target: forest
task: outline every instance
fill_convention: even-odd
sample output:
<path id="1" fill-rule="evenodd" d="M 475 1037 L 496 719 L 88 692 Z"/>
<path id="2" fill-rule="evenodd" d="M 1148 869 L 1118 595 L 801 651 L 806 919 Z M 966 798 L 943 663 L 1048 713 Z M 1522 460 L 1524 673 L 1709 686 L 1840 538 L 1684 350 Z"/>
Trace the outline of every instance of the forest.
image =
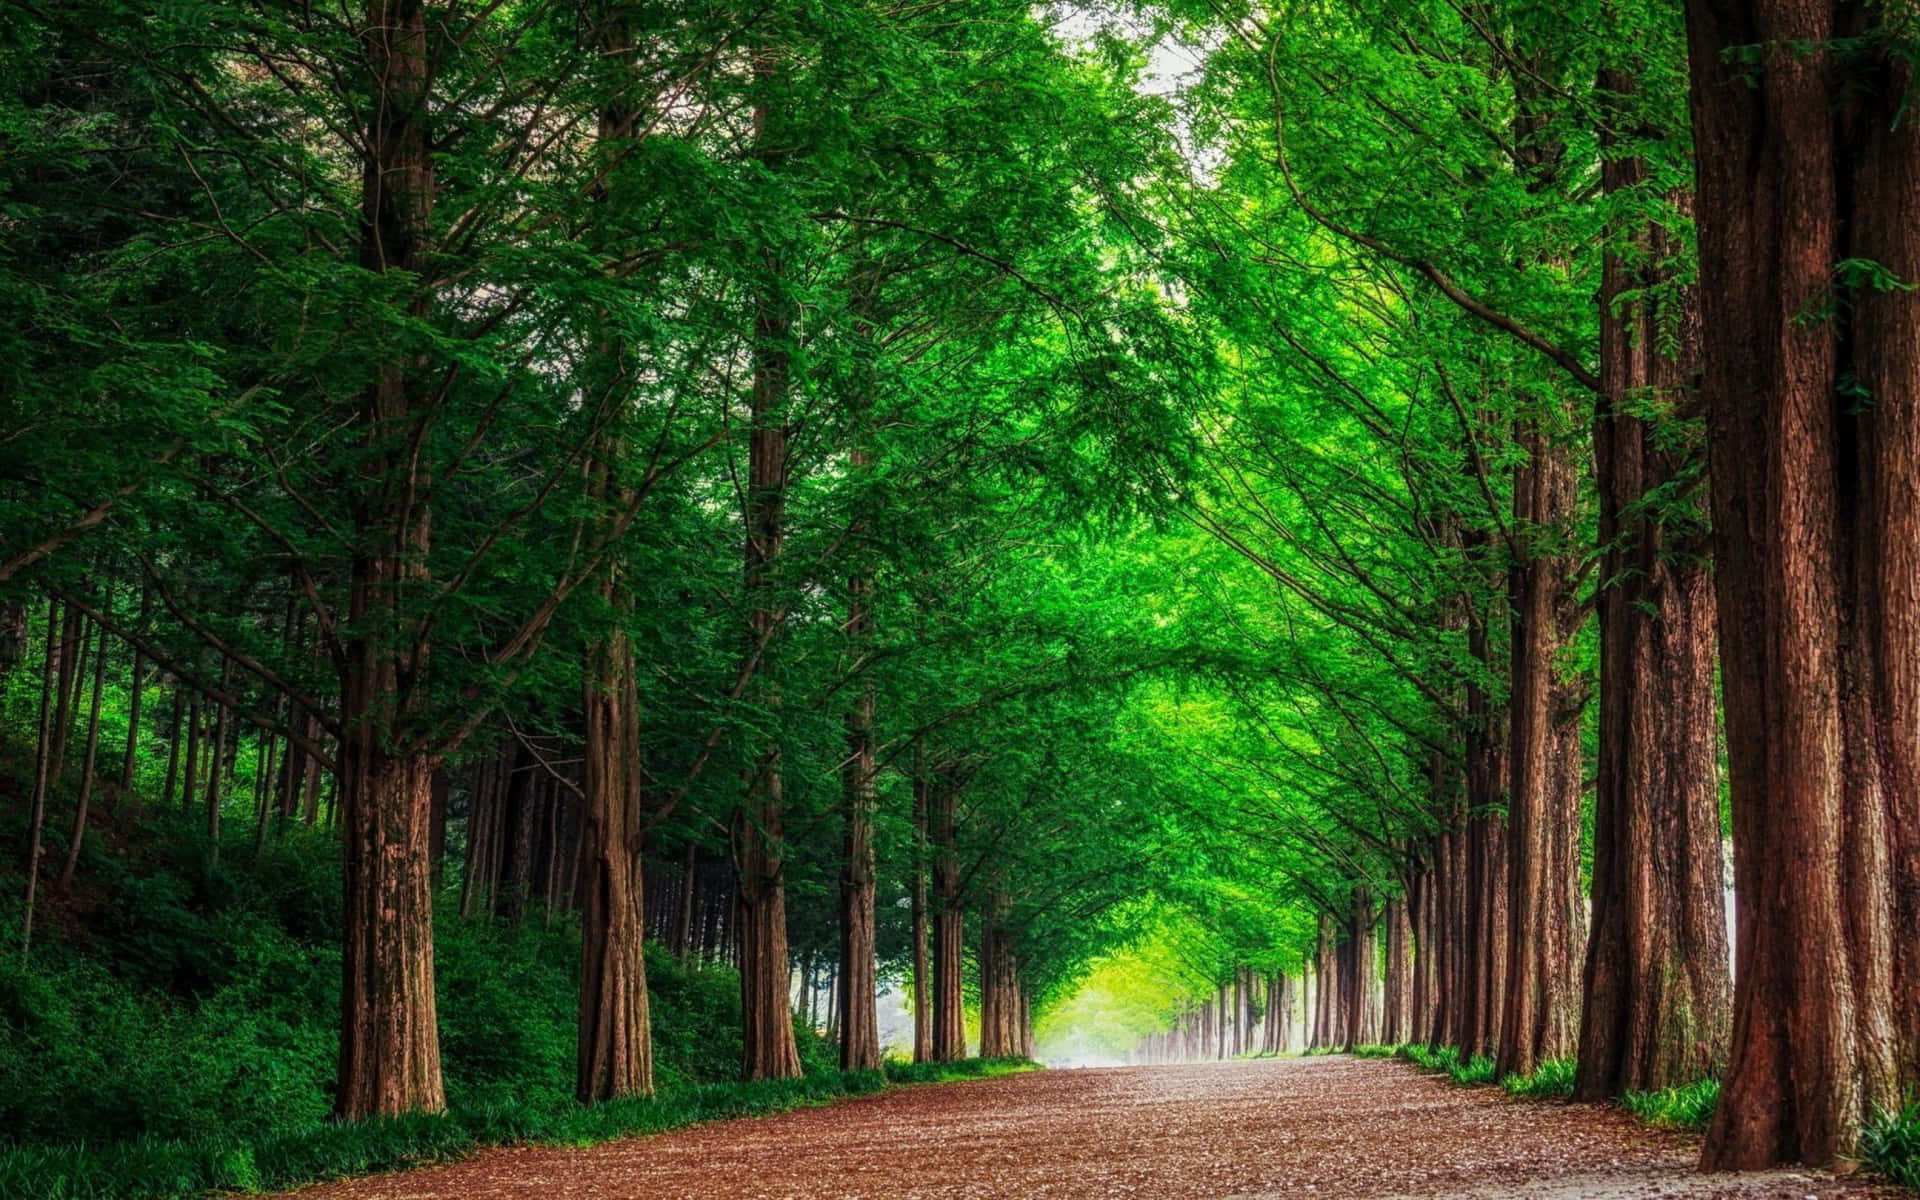
<path id="1" fill-rule="evenodd" d="M 1611 1104 L 1700 1131 L 1685 1153 L 1718 1172 L 1801 1165 L 1920 1184 L 1920 292 L 1920 12 L 1907 0 L 762 0 L 0 0 L 0 1196 L 133 1197 L 292 1187 L 524 1142 L 569 1145 L 1052 1065 L 1175 1064 L 1312 1051 L 1389 1055 L 1524 1096 Z"/>

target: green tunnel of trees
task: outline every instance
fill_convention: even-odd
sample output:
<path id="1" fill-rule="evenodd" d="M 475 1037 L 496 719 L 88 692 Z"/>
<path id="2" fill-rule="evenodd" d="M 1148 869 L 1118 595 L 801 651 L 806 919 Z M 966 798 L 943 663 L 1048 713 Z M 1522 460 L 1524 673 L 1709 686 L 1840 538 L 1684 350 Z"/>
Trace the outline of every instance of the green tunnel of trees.
<path id="1" fill-rule="evenodd" d="M 743 1080 L 794 1078 L 823 1028 L 845 1072 L 880 1068 L 882 990 L 907 994 L 915 1061 L 1034 1054 L 1035 1026 L 1116 957 L 1171 944 L 1186 985 L 1158 1000 L 1134 1053 L 1152 1060 L 1287 1049 L 1309 1006 L 1312 1044 L 1418 1043 L 1491 1059 L 1502 1077 L 1574 1057 L 1581 1099 L 1722 1079 L 1707 1164 L 1842 1163 L 1920 1081 L 1920 133 L 1909 113 L 1920 34 L 1904 6 L 1743 0 L 1369 0 L 1348 4 L 720 3 L 376 0 L 361 5 L 0 3 L 0 636 L 10 972 L 0 983 L 0 1050 L 31 1069 L 35 980 L 116 937 L 134 864 L 191 857 L 201 880 L 324 856 L 339 894 L 302 897 L 338 974 L 330 1110 L 347 1120 L 444 1109 L 442 1034 L 467 992 L 437 977 L 450 929 L 577 929 L 573 1096 L 587 1105 L 655 1090 L 648 959 L 738 976 L 726 1020 Z"/>

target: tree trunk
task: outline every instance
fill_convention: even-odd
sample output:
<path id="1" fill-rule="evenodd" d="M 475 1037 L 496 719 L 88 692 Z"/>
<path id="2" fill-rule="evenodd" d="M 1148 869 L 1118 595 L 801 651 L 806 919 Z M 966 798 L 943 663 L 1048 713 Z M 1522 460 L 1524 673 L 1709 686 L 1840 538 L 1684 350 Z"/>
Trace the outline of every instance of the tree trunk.
<path id="1" fill-rule="evenodd" d="M 1650 421 L 1633 414 L 1654 402 L 1685 410 L 1696 375 L 1700 330 L 1694 289 L 1682 291 L 1675 314 L 1654 308 L 1678 245 L 1665 230 L 1647 225 L 1633 234 L 1639 266 L 1615 254 L 1606 257 L 1600 301 L 1602 389 L 1594 423 L 1595 470 L 1600 494 L 1600 743 L 1596 794 L 1592 914 L 1574 1098 L 1598 1102 L 1628 1091 L 1656 1091 L 1720 1073 L 1732 1014 L 1721 865 L 1711 586 L 1706 535 L 1644 511 L 1644 498 L 1680 485 L 1700 466 L 1700 446 L 1683 434 L 1684 410 Z M 1646 166 L 1638 159 L 1608 158 L 1602 181 L 1615 194 L 1646 186 Z M 1608 72 L 1600 83 L 1607 94 L 1626 95 L 1634 80 Z"/>
<path id="2" fill-rule="evenodd" d="M 60 603 L 49 598 L 46 655 L 42 673 L 41 691 L 36 728 L 35 776 L 30 809 L 29 849 L 25 872 L 27 876 L 23 912 L 21 950 L 23 957 L 30 951 L 43 843 L 45 812 L 52 771 L 53 732 L 55 727 L 55 706 L 54 691 L 60 671 L 61 638 Z"/>
<path id="3" fill-rule="evenodd" d="M 914 1062 L 922 1063 L 934 1060 L 931 978 L 929 955 L 927 854 L 928 850 L 928 779 L 916 761 L 916 768 L 912 784 L 912 807 L 913 835 L 911 914 L 912 936 L 912 1002 L 914 1029 Z"/>
<path id="4" fill-rule="evenodd" d="M 930 818 L 934 857 L 933 870 L 935 896 L 933 1042 L 933 1061 L 952 1062 L 966 1057 L 962 980 L 962 908 L 960 892 L 960 873 L 955 842 L 956 791 L 947 780 L 934 782 L 930 797 Z"/>
<path id="5" fill-rule="evenodd" d="M 74 824 L 63 866 L 59 878 L 59 886 L 63 891 L 71 887 L 86 832 L 91 797 L 95 786 L 95 771 L 100 731 L 100 722 L 106 661 L 105 644 L 106 630 L 101 626 L 99 647 L 94 659 L 89 714 L 89 729 L 83 761 L 83 771 L 75 811 Z"/>
<path id="6" fill-rule="evenodd" d="M 1414 993 L 1412 928 L 1406 900 L 1397 897 L 1385 905 L 1386 952 L 1382 1025 L 1378 1038 L 1382 1044 L 1396 1046 L 1410 1040 L 1413 1021 L 1413 997 Z"/>
<path id="7" fill-rule="evenodd" d="M 875 899 L 876 891 L 872 819 L 876 804 L 874 736 L 874 693 L 870 684 L 860 683 L 845 719 L 847 757 L 842 769 L 843 838 L 840 889 L 840 956 L 838 979 L 841 1020 L 840 1061 L 842 1071 L 879 1070 L 881 1062 L 876 1005 Z M 850 580 L 848 629 L 857 657 L 871 629 L 872 579 L 857 575 Z M 855 455 L 855 468 L 864 464 L 864 454 Z"/>
<path id="8" fill-rule="evenodd" d="M 398 357 L 380 366 L 362 399 L 360 424 L 366 447 L 349 598 L 350 637 L 342 663 L 338 809 L 343 830 L 345 908 L 341 1034 L 336 1111 L 345 1120 L 444 1109 L 434 991 L 430 841 L 432 776 L 438 763 L 419 749 L 399 749 L 417 697 L 412 687 L 427 665 L 427 647 L 403 608 L 404 596 L 428 588 L 429 515 L 420 499 L 428 490 L 412 448 L 430 407 L 417 363 Z M 435 176 L 428 130 L 429 59 L 426 10 L 422 0 L 370 0 L 364 41 L 372 96 L 364 168 L 361 267 L 371 272 L 426 272 Z M 410 305 L 417 320 L 427 315 L 428 290 L 419 286 Z"/>
<path id="9" fill-rule="evenodd" d="M 584 872 L 576 1095 L 584 1103 L 653 1091 L 652 1063 L 644 952 L 641 755 L 637 689 L 632 648 L 618 615 L 624 613 L 619 581 L 610 575 L 601 588 L 617 619 L 590 652 L 583 700 L 586 731 L 580 858 Z"/>
<path id="10" fill-rule="evenodd" d="M 1020 985 L 1013 936 L 1006 926 L 1010 905 L 1004 893 L 997 890 L 988 897 L 982 921 L 980 957 L 981 991 L 981 1056 L 989 1058 L 1019 1056 L 1022 1052 Z"/>
<path id="11" fill-rule="evenodd" d="M 1906 113 L 1915 73 L 1902 56 L 1910 19 L 1897 7 L 1769 0 L 1691 0 L 1687 5 L 1698 182 L 1702 310 L 1722 674 L 1733 807 L 1738 959 L 1729 1063 L 1703 1158 L 1711 1168 L 1756 1168 L 1783 1161 L 1851 1161 L 1865 1120 L 1920 1086 L 1920 796 L 1920 475 L 1920 299 L 1909 289 L 1920 276 L 1920 129 Z M 1742 47 L 1794 47 L 1753 59 Z"/>
<path id="12" fill-rule="evenodd" d="M 1514 525 L 1523 545 L 1511 571 L 1512 634 L 1511 771 L 1506 839 L 1508 848 L 1507 963 L 1496 1059 L 1498 1075 L 1530 1075 L 1542 1061 L 1571 1057 L 1576 1045 L 1584 915 L 1580 895 L 1581 773 L 1579 721 L 1583 698 L 1561 661 L 1577 626 L 1570 560 L 1560 546 L 1575 511 L 1576 473 L 1565 438 L 1554 426 L 1558 415 L 1548 411 L 1523 420 L 1518 439 L 1528 459 L 1514 474 Z"/>

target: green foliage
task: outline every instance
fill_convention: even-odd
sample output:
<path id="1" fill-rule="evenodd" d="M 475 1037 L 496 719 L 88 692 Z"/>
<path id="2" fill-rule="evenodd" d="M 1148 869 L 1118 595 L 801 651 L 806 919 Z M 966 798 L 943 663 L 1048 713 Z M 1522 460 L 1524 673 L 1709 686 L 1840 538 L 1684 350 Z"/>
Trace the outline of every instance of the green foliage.
<path id="1" fill-rule="evenodd" d="M 1460 1064 L 1460 1055 L 1457 1047 L 1445 1046 L 1435 1049 L 1420 1043 L 1411 1043 L 1401 1048 L 1402 1056 L 1423 1070 L 1452 1073 Z"/>
<path id="2" fill-rule="evenodd" d="M 1356 1045 L 1350 1052 L 1355 1058 L 1391 1058 L 1399 1056 L 1402 1047 L 1380 1044 Z"/>
<path id="3" fill-rule="evenodd" d="M 1718 1079 L 1706 1078 L 1684 1085 L 1652 1092 L 1628 1092 L 1620 1098 L 1623 1107 L 1640 1119 L 1658 1126 L 1698 1130 L 1705 1129 L 1711 1119 L 1719 1097 L 1720 1085 Z"/>
<path id="4" fill-rule="evenodd" d="M 1898 1111 L 1879 1113 L 1865 1131 L 1862 1146 L 1863 1161 L 1873 1171 L 1907 1188 L 1920 1189 L 1920 1100 L 1909 1100 Z"/>
<path id="5" fill-rule="evenodd" d="M 1496 1066 L 1494 1060 L 1488 1056 L 1477 1055 L 1464 1062 L 1456 1062 L 1446 1071 L 1452 1082 L 1458 1085 L 1474 1085 L 1491 1083 L 1495 1080 Z"/>
<path id="6" fill-rule="evenodd" d="M 1572 1057 L 1541 1062 L 1531 1075 L 1508 1075 L 1500 1080 L 1502 1088 L 1513 1096 L 1531 1099 L 1563 1099 L 1571 1097 L 1573 1091 L 1576 1063 Z"/>

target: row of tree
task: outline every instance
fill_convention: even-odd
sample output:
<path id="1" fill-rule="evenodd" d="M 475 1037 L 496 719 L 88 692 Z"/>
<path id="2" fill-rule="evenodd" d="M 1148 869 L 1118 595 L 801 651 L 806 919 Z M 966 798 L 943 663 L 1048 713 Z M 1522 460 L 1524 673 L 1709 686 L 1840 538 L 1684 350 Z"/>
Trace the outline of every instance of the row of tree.
<path id="1" fill-rule="evenodd" d="M 1382 1 L 1357 5 L 1175 7 L 1172 37 L 1202 59 L 1194 121 L 1219 149 L 1188 207 L 1206 253 L 1183 259 L 1181 276 L 1250 363 L 1212 422 L 1185 514 L 1264 587 L 1212 581 L 1187 589 L 1268 654 L 1270 678 L 1230 680 L 1213 728 L 1190 740 L 1235 802 L 1191 815 L 1221 846 L 1264 846 L 1247 870 L 1200 872 L 1183 904 L 1228 924 L 1208 982 L 1245 966 L 1311 975 L 1334 1001 L 1312 1044 L 1414 1041 L 1492 1058 L 1502 1076 L 1577 1057 L 1576 1096 L 1595 1100 L 1719 1075 L 1725 1082 L 1704 1157 L 1715 1168 L 1840 1160 L 1920 1082 L 1920 912 L 1916 606 L 1911 489 L 1920 485 L 1914 236 L 1913 23 L 1891 8 L 1720 2 L 1538 8 Z M 1239 915 L 1265 878 L 1318 919 L 1316 932 Z M 1737 897 L 1734 956 L 1727 945 L 1727 883 Z M 1191 1054 L 1192 1016 L 1167 1036 Z"/>

